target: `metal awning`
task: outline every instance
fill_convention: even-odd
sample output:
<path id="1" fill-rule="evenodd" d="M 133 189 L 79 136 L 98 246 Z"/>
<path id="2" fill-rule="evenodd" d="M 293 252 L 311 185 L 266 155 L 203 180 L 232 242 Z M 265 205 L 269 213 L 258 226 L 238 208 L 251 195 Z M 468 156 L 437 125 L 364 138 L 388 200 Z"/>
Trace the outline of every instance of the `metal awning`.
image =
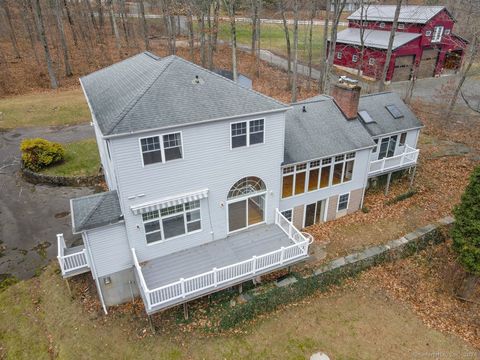
<path id="1" fill-rule="evenodd" d="M 203 199 L 208 197 L 208 189 L 204 189 L 197 191 L 183 194 L 165 198 L 136 205 L 130 207 L 133 213 L 137 215 L 156 210 L 158 210 L 172 206 L 183 204 L 189 202 Z"/>

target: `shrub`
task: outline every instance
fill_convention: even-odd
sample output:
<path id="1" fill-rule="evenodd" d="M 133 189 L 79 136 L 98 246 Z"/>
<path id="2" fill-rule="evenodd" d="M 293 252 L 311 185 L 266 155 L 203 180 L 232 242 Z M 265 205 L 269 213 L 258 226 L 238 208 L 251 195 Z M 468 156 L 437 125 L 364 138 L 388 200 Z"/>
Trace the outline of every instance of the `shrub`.
<path id="1" fill-rule="evenodd" d="M 453 248 L 459 256 L 459 261 L 469 273 L 476 275 L 480 275 L 480 165 L 474 169 L 470 179 L 470 182 L 461 198 L 461 203 L 455 207 L 454 211 L 455 221 L 452 231 Z"/>
<path id="2" fill-rule="evenodd" d="M 25 167 L 33 171 L 37 171 L 63 160 L 65 155 L 65 151 L 62 145 L 58 143 L 51 142 L 47 140 L 39 138 L 33 139 L 24 139 L 20 145 L 20 149 L 22 152 L 22 160 Z"/>

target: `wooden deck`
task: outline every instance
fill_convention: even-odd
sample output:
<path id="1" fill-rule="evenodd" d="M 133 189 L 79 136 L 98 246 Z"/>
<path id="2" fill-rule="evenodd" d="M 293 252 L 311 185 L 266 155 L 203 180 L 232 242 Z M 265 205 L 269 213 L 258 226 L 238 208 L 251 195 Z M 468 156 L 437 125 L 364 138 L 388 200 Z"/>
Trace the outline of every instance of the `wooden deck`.
<path id="1" fill-rule="evenodd" d="M 232 264 L 238 263 L 256 256 L 267 253 L 294 244 L 294 243 L 276 224 L 270 225 L 258 225 L 250 229 L 228 236 L 227 238 L 215 241 L 179 252 L 152 260 L 143 264 L 142 271 L 147 285 L 149 289 L 157 288 L 179 280 L 181 278 L 187 278 L 193 276 L 218 268 Z"/>

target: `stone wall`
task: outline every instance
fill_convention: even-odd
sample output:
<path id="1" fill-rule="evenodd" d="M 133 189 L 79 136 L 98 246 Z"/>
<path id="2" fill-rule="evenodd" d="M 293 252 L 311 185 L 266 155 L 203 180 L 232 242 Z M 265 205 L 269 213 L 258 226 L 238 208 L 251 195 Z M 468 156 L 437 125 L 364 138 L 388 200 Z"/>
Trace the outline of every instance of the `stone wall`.
<path id="1" fill-rule="evenodd" d="M 73 176 L 69 177 L 65 176 L 58 176 L 50 175 L 34 172 L 22 166 L 21 169 L 21 173 L 24 179 L 29 182 L 33 184 L 44 184 L 58 186 L 95 186 L 104 181 L 104 175 L 90 176 Z"/>

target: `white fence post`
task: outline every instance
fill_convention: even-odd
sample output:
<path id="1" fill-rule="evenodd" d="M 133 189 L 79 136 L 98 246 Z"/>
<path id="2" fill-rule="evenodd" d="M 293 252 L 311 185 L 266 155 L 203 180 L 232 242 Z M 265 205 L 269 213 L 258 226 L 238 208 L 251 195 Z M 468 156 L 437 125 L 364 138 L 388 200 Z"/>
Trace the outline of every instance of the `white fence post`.
<path id="1" fill-rule="evenodd" d="M 252 273 L 255 274 L 256 272 L 256 265 L 257 265 L 256 263 L 257 257 L 254 255 L 252 259 L 253 260 L 252 265 Z"/>
<path id="2" fill-rule="evenodd" d="M 185 287 L 184 278 L 182 278 L 180 279 L 181 285 L 182 297 L 185 298 L 186 296 L 185 291 Z"/>
<path id="3" fill-rule="evenodd" d="M 218 284 L 216 283 L 218 282 L 217 275 L 217 268 L 215 267 L 213 268 L 214 280 L 214 287 L 217 287 Z"/>
<path id="4" fill-rule="evenodd" d="M 280 264 L 283 264 L 284 260 L 284 257 L 285 249 L 283 245 L 281 248 L 281 251 Z"/>

